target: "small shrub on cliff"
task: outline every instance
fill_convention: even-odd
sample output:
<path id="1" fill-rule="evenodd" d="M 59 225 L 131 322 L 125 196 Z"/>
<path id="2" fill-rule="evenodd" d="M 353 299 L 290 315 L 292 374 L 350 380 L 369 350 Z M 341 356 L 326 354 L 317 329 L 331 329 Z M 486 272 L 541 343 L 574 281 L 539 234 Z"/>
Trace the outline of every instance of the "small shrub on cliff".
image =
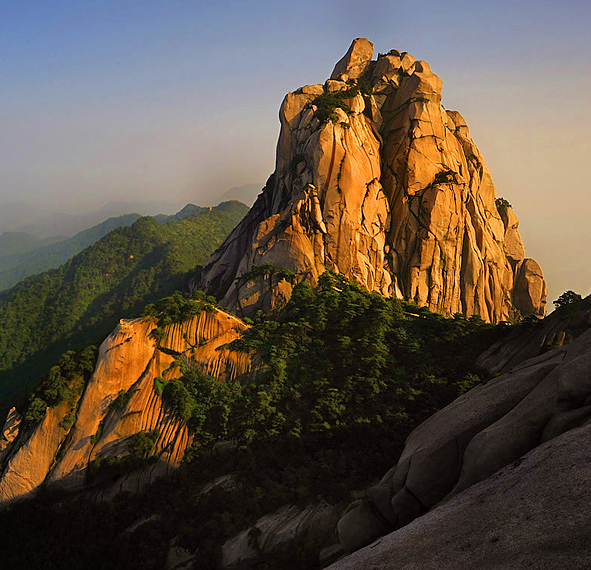
<path id="1" fill-rule="evenodd" d="M 145 459 L 150 457 L 154 454 L 156 443 L 160 436 L 160 431 L 156 429 L 148 432 L 144 430 L 141 431 L 132 436 L 129 441 L 128 448 L 131 456 L 140 459 Z"/>
<path id="2" fill-rule="evenodd" d="M 162 395 L 164 387 L 166 384 L 166 380 L 159 376 L 154 378 L 154 389 L 155 391 L 158 395 Z"/>
<path id="3" fill-rule="evenodd" d="M 175 291 L 172 295 L 161 299 L 156 303 L 148 305 L 144 311 L 143 315 L 157 319 L 158 327 L 163 327 L 170 324 L 183 322 L 205 310 L 209 305 L 208 301 L 190 299 L 179 291 Z"/>
<path id="4" fill-rule="evenodd" d="M 346 90 L 335 92 L 326 92 L 316 98 L 313 103 L 317 108 L 315 115 L 321 122 L 327 122 L 331 121 L 335 123 L 338 121 L 338 117 L 334 110 L 339 107 L 348 114 L 352 114 L 352 111 L 346 101 L 355 97 L 360 93 L 367 94 L 371 94 L 371 84 L 367 81 L 360 80 L 357 84 L 352 85 Z"/>
<path id="5" fill-rule="evenodd" d="M 55 407 L 65 400 L 72 400 L 72 407 L 81 393 L 86 382 L 89 378 L 94 369 L 97 356 L 97 348 L 92 344 L 81 351 L 68 351 L 61 356 L 57 365 L 52 367 L 37 389 L 30 397 L 30 402 L 25 415 L 25 420 L 30 423 L 38 423 L 44 418 L 46 407 Z M 76 410 L 70 410 L 69 414 L 72 418 Z"/>
<path id="6" fill-rule="evenodd" d="M 438 172 L 435 176 L 433 183 L 434 185 L 443 184 L 449 184 L 457 182 L 456 177 L 456 173 L 450 170 L 446 170 L 444 171 Z"/>
<path id="7" fill-rule="evenodd" d="M 240 278 L 241 282 L 244 283 L 251 279 L 255 279 L 259 277 L 268 278 L 274 278 L 278 281 L 285 280 L 293 284 L 297 276 L 294 272 L 286 269 L 279 268 L 268 262 L 259 265 L 253 265 L 250 271 L 243 274 Z"/>
<path id="8" fill-rule="evenodd" d="M 90 441 L 91 444 L 94 445 L 99 441 L 102 435 L 104 427 L 105 421 L 104 417 L 100 422 L 98 426 L 97 431 L 91 436 Z"/>
<path id="9" fill-rule="evenodd" d="M 187 422 L 191 431 L 195 434 L 197 446 L 223 440 L 227 437 L 230 431 L 229 423 L 236 420 L 232 413 L 235 409 L 235 405 L 242 395 L 242 386 L 239 382 L 233 381 L 222 383 L 196 369 L 192 369 L 182 366 L 183 375 L 179 378 L 162 384 L 162 396 L 166 404 L 172 408 L 175 414 Z"/>
<path id="10" fill-rule="evenodd" d="M 185 385 L 181 379 L 174 379 L 164 385 L 162 395 L 164 400 L 175 412 L 179 417 L 185 420 L 189 420 L 196 404 L 195 400 L 185 386 Z"/>
<path id="11" fill-rule="evenodd" d="M 117 397 L 113 400 L 109 406 L 109 410 L 122 410 L 126 405 L 129 401 L 135 390 L 126 390 L 121 389 L 119 392 Z"/>
<path id="12" fill-rule="evenodd" d="M 503 197 L 499 197 L 495 199 L 495 204 L 498 210 L 506 209 L 512 207 L 510 203 L 504 198 Z"/>
<path id="13" fill-rule="evenodd" d="M 33 397 L 24 415 L 25 421 L 32 424 L 36 424 L 41 422 L 45 416 L 47 407 L 47 403 L 43 400 L 37 397 Z"/>
<path id="14" fill-rule="evenodd" d="M 161 299 L 156 304 L 147 304 L 141 316 L 151 319 L 157 323 L 157 327 L 152 331 L 151 336 L 159 343 L 166 337 L 165 327 L 172 324 L 182 323 L 199 314 L 204 311 L 209 312 L 215 312 L 217 303 L 214 297 L 208 296 L 202 291 L 194 291 L 191 297 L 184 294 L 179 291 L 175 291 L 172 295 Z"/>

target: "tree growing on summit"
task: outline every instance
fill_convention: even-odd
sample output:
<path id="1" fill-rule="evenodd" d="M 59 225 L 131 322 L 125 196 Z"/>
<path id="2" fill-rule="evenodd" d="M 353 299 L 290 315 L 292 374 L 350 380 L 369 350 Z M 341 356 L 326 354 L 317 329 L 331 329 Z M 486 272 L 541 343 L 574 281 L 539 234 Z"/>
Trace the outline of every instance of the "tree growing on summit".
<path id="1" fill-rule="evenodd" d="M 568 290 L 561 295 L 553 303 L 556 309 L 566 306 L 574 304 L 582 301 L 582 296 L 578 294 L 571 290 Z"/>

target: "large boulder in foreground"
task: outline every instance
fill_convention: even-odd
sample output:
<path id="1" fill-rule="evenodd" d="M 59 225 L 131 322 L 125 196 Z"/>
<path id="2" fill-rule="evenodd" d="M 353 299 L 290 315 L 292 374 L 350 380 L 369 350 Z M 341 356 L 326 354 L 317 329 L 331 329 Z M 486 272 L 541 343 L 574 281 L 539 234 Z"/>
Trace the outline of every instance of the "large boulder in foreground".
<path id="1" fill-rule="evenodd" d="M 435 568 L 439 570 L 520 570 L 524 568 L 568 570 L 589 569 L 591 562 L 591 542 L 588 535 L 591 522 L 591 424 L 568 432 L 542 445 L 482 482 L 469 488 L 405 527 L 381 538 L 373 544 L 346 557 L 330 566 L 329 570 L 356 570 L 364 568 L 375 570 L 403 570 Z"/>
<path id="2" fill-rule="evenodd" d="M 285 305 L 295 282 L 305 280 L 314 285 L 319 275 L 328 269 L 344 275 L 375 292 L 408 300 L 450 317 L 458 311 L 469 316 L 476 314 L 490 322 L 511 321 L 527 315 L 544 316 L 547 289 L 538 263 L 525 257 L 525 249 L 518 231 L 519 220 L 506 200 L 497 198 L 492 177 L 462 115 L 441 105 L 442 82 L 425 61 L 416 60 L 407 53 L 393 50 L 372 61 L 373 45 L 366 38 L 357 38 L 325 84 L 308 85 L 286 95 L 279 114 L 281 124 L 275 170 L 251 211 L 200 271 L 201 286 L 222 300 L 223 306 L 245 316 Z"/>
<path id="3" fill-rule="evenodd" d="M 542 444 L 591 421 L 591 330 L 588 324 L 586 330 L 570 343 L 551 350 L 538 345 L 538 355 L 522 362 L 509 371 L 466 393 L 419 425 L 409 436 L 398 462 L 367 495 L 366 501 L 342 518 L 341 526 L 363 525 L 363 540 L 353 542 L 346 531 L 341 538 L 342 547 L 350 552 L 362 543 L 367 544 L 382 534 L 374 519 L 369 523 L 361 515 L 368 512 L 392 530 L 403 527 L 418 517 L 473 485 L 486 479 Z M 561 319 L 559 314 L 551 320 L 550 331 L 561 324 L 578 322 L 576 317 Z M 540 322 L 539 332 L 522 331 L 522 336 L 537 338 L 547 327 Z M 525 354 L 529 353 L 528 346 L 513 339 L 508 345 L 521 346 Z"/>

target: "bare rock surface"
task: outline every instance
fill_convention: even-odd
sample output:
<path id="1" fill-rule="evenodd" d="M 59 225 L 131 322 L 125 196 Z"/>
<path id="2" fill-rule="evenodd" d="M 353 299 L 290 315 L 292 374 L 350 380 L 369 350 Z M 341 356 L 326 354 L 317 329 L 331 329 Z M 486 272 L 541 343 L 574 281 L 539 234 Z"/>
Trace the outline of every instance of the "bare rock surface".
<path id="1" fill-rule="evenodd" d="M 293 284 L 304 279 L 314 285 L 319 274 L 330 269 L 384 295 L 404 298 L 450 317 L 457 312 L 479 315 L 488 322 L 512 321 L 526 315 L 544 316 L 547 289 L 538 263 L 526 258 L 517 217 L 505 200 L 497 200 L 493 179 L 463 117 L 456 111 L 445 110 L 441 103 L 442 82 L 426 62 L 394 49 L 372 61 L 373 45 L 367 39 L 356 39 L 324 85 L 305 86 L 286 95 L 279 113 L 281 126 L 274 172 L 252 210 L 199 272 L 202 286 L 222 300 L 222 305 L 245 316 L 282 306 L 289 298 Z M 284 270 L 297 274 L 287 280 Z"/>
<path id="2" fill-rule="evenodd" d="M 67 432 L 59 426 L 69 410 L 69 404 L 65 402 L 54 408 L 48 408 L 46 415 L 35 431 L 30 436 L 25 445 L 17 449 L 12 456 L 8 459 L 0 481 L 0 504 L 12 501 L 28 494 L 34 490 L 44 481 L 58 451 L 65 438 Z"/>
<path id="3" fill-rule="evenodd" d="M 293 505 L 287 505 L 274 513 L 260 518 L 254 526 L 227 540 L 222 547 L 222 556 L 221 567 L 225 569 L 241 569 L 256 567 L 255 562 L 260 555 L 276 552 L 291 546 L 297 541 L 301 543 L 308 538 L 312 538 L 317 541 L 326 541 L 331 539 L 343 505 L 334 506 L 321 502 L 314 505 L 310 505 L 304 508 Z"/>
<path id="4" fill-rule="evenodd" d="M 9 411 L 3 427 L 0 439 L 0 461 L 2 461 L 10 451 L 12 444 L 18 435 L 19 433 L 22 422 L 22 418 L 14 406 Z"/>
<path id="5" fill-rule="evenodd" d="M 508 336 L 498 341 L 478 357 L 477 364 L 488 371 L 491 375 L 509 371 L 528 359 L 538 356 L 549 350 L 567 345 L 591 327 L 591 311 L 587 309 L 572 311 L 556 311 L 534 325 L 526 323 L 512 331 Z"/>
<path id="6" fill-rule="evenodd" d="M 353 42 L 345 56 L 337 63 L 331 75 L 331 79 L 339 79 L 342 75 L 346 75 L 348 79 L 356 79 L 363 74 L 370 64 L 373 56 L 373 44 L 365 38 L 356 38 Z"/>
<path id="7" fill-rule="evenodd" d="M 330 570 L 402 570 L 435 569 L 519 570 L 533 567 L 541 570 L 588 569 L 591 563 L 591 542 L 588 537 L 591 521 L 591 445 L 591 424 L 568 432 L 542 445 L 482 482 L 473 486 L 401 529 L 381 538 L 369 546 L 350 555 L 330 566 Z"/>

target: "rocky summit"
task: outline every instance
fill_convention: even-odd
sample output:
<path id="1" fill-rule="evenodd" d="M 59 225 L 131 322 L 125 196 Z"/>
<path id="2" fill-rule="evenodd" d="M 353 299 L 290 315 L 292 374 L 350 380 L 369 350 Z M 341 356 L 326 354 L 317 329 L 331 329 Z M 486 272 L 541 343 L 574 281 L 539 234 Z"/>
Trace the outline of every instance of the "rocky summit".
<path id="1" fill-rule="evenodd" d="M 511 321 L 527 315 L 544 316 L 547 290 L 539 264 L 527 257 L 518 229 L 519 221 L 508 201 L 497 197 L 491 174 L 472 138 L 465 120 L 459 112 L 446 110 L 441 103 L 442 82 L 427 63 L 395 49 L 373 58 L 373 43 L 361 37 L 354 42 L 324 84 L 307 85 L 287 94 L 279 112 L 281 126 L 274 172 L 249 214 L 203 267 L 199 278 L 203 286 L 222 300 L 222 305 L 246 317 L 260 310 L 279 308 L 289 299 L 294 283 L 305 280 L 314 285 L 324 270 L 332 270 L 386 296 L 402 298 L 448 316 L 458 313 L 479 316 L 489 322 Z"/>

